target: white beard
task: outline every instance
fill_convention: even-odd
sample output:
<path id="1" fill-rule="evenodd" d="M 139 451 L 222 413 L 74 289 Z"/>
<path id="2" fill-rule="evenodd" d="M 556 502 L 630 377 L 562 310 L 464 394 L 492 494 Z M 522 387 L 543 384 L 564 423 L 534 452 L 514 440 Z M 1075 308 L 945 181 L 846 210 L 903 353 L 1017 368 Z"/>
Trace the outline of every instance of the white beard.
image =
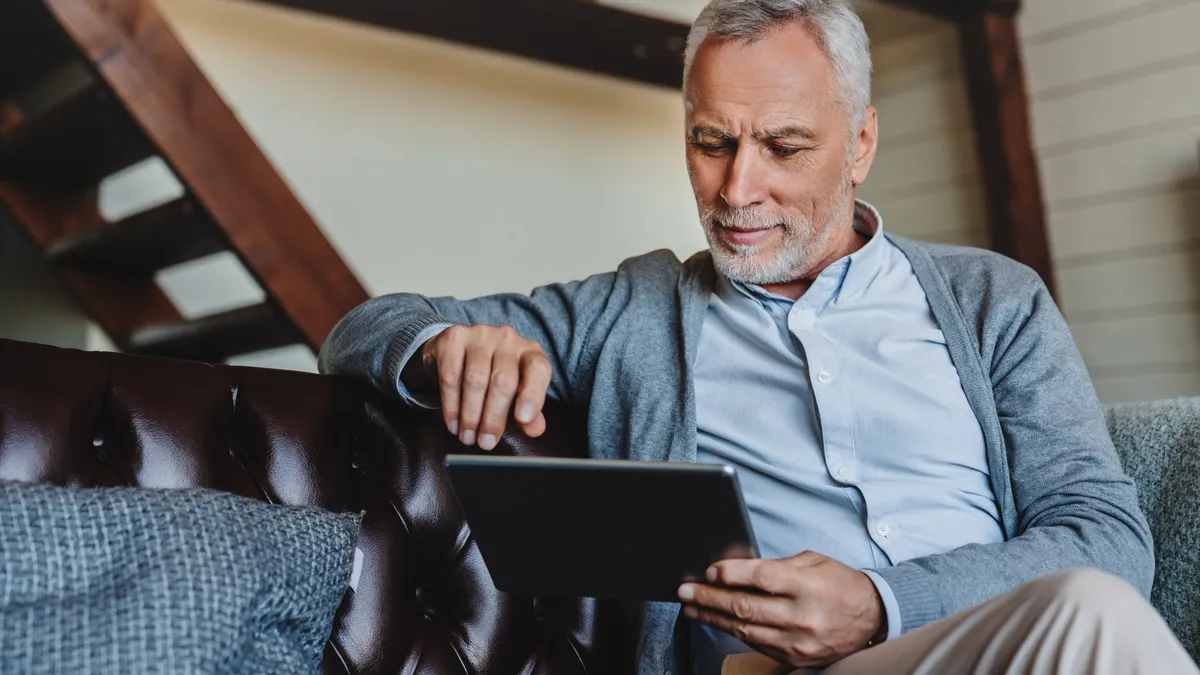
<path id="1" fill-rule="evenodd" d="M 834 198 L 828 202 L 831 207 L 825 221 L 818 226 L 787 215 L 777 216 L 755 207 L 732 208 L 719 211 L 699 203 L 700 215 L 714 263 L 719 273 L 731 280 L 743 283 L 759 285 L 789 283 L 803 277 L 826 252 L 836 232 L 834 223 L 843 213 L 837 205 L 849 191 L 850 182 L 847 174 Z M 724 226 L 747 230 L 757 230 L 777 226 L 781 228 L 781 242 L 750 245 L 737 244 L 724 238 L 718 230 Z M 778 252 L 766 261 L 757 259 L 764 246 L 778 246 Z"/>

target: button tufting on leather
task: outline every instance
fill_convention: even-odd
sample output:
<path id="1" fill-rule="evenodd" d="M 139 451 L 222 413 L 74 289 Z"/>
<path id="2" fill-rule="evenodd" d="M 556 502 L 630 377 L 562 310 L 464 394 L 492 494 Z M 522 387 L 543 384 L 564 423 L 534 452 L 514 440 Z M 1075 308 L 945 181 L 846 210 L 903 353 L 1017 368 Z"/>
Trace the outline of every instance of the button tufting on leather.
<path id="1" fill-rule="evenodd" d="M 167 487 L 208 487 L 282 503 L 364 513 L 357 590 L 348 593 L 337 616 L 322 672 L 369 674 L 403 672 L 417 662 L 431 675 L 471 672 L 521 672 L 527 663 L 557 675 L 628 672 L 632 647 L 617 628 L 623 620 L 620 605 L 587 600 L 519 598 L 496 591 L 476 545 L 464 537 L 464 524 L 441 466 L 445 454 L 462 451 L 436 412 L 410 410 L 366 387 L 344 379 L 300 373 L 225 367 L 107 353 L 86 353 L 0 340 L 0 479 L 84 485 L 140 484 Z M 585 449 L 583 426 L 561 405 L 547 403 L 548 432 L 540 439 L 508 438 L 496 452 L 517 452 L 524 456 L 580 456 Z M 438 620 L 435 634 L 420 619 Z M 404 585 L 414 579 L 423 580 L 407 593 Z"/>

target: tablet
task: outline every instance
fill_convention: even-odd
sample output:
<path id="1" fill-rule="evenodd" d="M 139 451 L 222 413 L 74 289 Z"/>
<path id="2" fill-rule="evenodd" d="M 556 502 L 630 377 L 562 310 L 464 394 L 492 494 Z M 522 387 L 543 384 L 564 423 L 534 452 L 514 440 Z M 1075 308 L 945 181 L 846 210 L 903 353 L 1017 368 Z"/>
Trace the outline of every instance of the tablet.
<path id="1" fill-rule="evenodd" d="M 497 589 L 508 593 L 543 596 L 589 597 L 643 601 L 678 601 L 677 588 L 685 581 L 702 580 L 707 567 L 721 559 L 757 557 L 757 548 L 735 470 L 725 465 L 450 455 L 444 461 L 448 477 Z"/>

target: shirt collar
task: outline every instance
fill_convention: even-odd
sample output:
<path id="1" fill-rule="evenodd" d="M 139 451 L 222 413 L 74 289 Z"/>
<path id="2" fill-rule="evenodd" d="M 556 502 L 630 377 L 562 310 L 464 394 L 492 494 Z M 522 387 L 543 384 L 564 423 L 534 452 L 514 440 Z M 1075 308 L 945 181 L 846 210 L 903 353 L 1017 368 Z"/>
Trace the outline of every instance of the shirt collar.
<path id="1" fill-rule="evenodd" d="M 854 229 L 868 239 L 867 243 L 859 250 L 844 259 L 848 268 L 844 275 L 838 298 L 839 302 L 853 297 L 864 291 L 883 269 L 885 263 L 887 246 L 882 217 L 874 206 L 862 200 L 856 200 L 855 207 Z"/>
<path id="2" fill-rule="evenodd" d="M 882 217 L 874 206 L 863 200 L 856 200 L 853 226 L 856 232 L 868 238 L 867 244 L 854 253 L 839 259 L 822 271 L 802 299 L 816 300 L 822 306 L 831 301 L 840 303 L 850 299 L 866 289 L 882 268 L 884 260 L 885 238 Z M 732 285 L 744 294 L 758 300 L 785 299 L 758 286 L 731 281 Z"/>

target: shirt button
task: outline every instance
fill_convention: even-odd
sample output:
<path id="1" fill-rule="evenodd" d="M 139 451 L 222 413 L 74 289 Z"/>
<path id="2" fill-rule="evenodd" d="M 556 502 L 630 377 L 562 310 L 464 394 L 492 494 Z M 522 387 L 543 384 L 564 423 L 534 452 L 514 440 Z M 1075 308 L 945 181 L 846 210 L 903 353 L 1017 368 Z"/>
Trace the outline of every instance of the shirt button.
<path id="1" fill-rule="evenodd" d="M 887 538 L 890 532 L 889 526 L 885 523 L 881 522 L 876 525 L 875 530 L 880 537 Z"/>
<path id="2" fill-rule="evenodd" d="M 817 381 L 821 384 L 829 384 L 833 379 L 833 375 L 827 371 L 820 371 L 817 376 Z"/>
<path id="3" fill-rule="evenodd" d="M 808 329 L 814 325 L 815 321 L 815 316 L 811 310 L 803 309 L 793 310 L 790 322 L 791 327 L 795 330 Z"/>
<path id="4" fill-rule="evenodd" d="M 838 478 L 845 482 L 850 482 L 853 477 L 853 472 L 849 468 L 843 467 L 837 470 L 837 474 Z"/>

